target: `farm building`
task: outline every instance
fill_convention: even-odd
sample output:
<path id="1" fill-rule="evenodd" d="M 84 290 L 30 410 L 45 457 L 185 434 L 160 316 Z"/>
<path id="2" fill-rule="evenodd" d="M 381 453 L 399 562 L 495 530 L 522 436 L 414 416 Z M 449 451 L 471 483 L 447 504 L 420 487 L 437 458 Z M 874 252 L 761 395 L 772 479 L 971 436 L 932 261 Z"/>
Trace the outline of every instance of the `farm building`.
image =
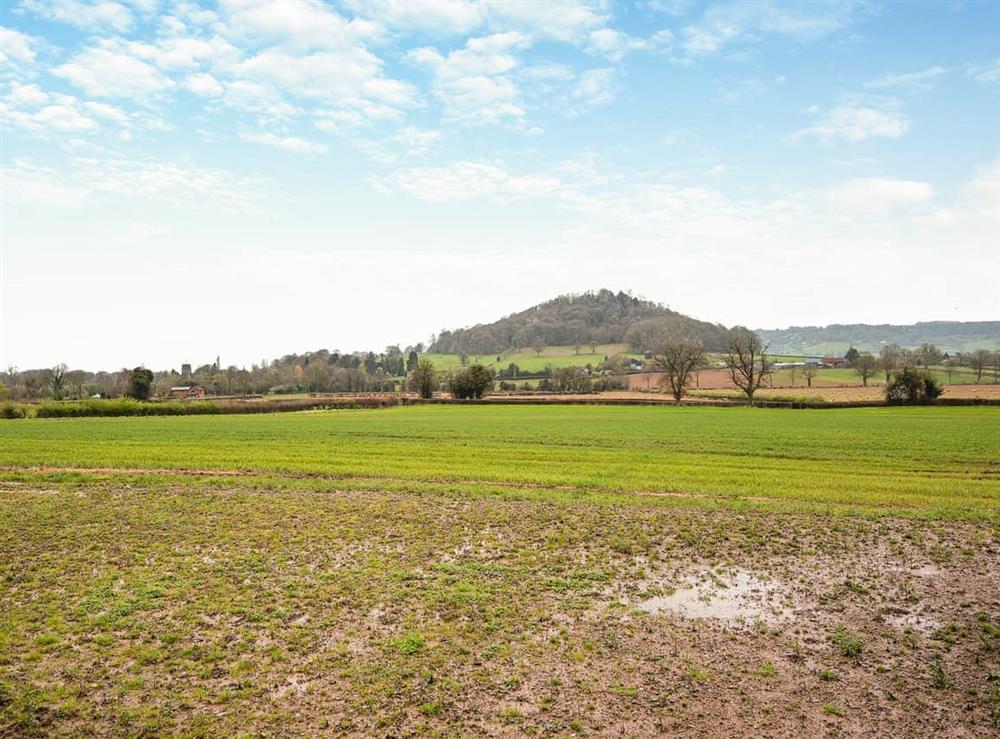
<path id="1" fill-rule="evenodd" d="M 827 356 L 823 358 L 822 362 L 823 366 L 837 368 L 846 367 L 848 363 L 844 357 Z"/>
<path id="2" fill-rule="evenodd" d="M 169 388 L 168 398 L 181 399 L 191 399 L 204 398 L 206 394 L 203 388 L 196 386 L 178 386 Z"/>

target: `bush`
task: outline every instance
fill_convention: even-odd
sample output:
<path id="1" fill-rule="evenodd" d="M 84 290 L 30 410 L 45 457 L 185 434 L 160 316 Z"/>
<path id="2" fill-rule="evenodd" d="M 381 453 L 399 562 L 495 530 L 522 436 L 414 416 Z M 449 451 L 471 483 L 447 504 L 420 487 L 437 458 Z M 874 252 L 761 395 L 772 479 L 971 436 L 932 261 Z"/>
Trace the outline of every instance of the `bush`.
<path id="1" fill-rule="evenodd" d="M 493 388 L 493 377 L 486 368 L 478 364 L 473 364 L 467 368 L 453 373 L 449 382 L 449 390 L 455 399 L 481 399 L 485 393 Z"/>
<path id="2" fill-rule="evenodd" d="M 26 413 L 24 407 L 18 405 L 8 404 L 4 404 L 0 409 L 0 418 L 7 419 L 22 419 L 26 417 Z"/>
<path id="3" fill-rule="evenodd" d="M 210 401 L 183 402 L 177 401 L 148 403 L 124 398 L 116 400 L 90 400 L 74 402 L 51 402 L 39 404 L 36 408 L 35 414 L 37 418 L 109 417 L 132 416 L 150 416 L 212 414 L 220 412 L 216 404 Z"/>
<path id="4" fill-rule="evenodd" d="M 925 404 L 932 403 L 943 392 L 931 375 L 927 372 L 908 367 L 894 375 L 886 388 L 886 401 L 895 404 Z"/>

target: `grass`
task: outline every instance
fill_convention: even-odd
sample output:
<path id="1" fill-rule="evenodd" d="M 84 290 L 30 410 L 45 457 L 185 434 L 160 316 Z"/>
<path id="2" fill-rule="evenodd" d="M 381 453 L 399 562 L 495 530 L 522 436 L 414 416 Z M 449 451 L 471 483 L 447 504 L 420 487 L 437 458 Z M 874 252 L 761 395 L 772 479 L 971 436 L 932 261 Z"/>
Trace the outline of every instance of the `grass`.
<path id="1" fill-rule="evenodd" d="M 570 366 L 600 365 L 607 358 L 619 353 L 631 358 L 639 356 L 630 351 L 625 344 L 595 345 L 595 352 L 590 352 L 590 345 L 581 345 L 579 355 L 572 346 L 557 346 L 545 347 L 539 356 L 531 348 L 516 352 L 506 352 L 499 355 L 468 355 L 469 364 L 476 362 L 499 370 L 504 369 L 511 363 L 517 364 L 521 371 L 529 373 L 543 371 L 547 365 L 556 368 Z M 436 368 L 443 370 L 456 369 L 461 366 L 460 355 L 427 353 L 422 355 L 434 362 Z"/>
<path id="2" fill-rule="evenodd" d="M 1000 413 L 992 408 L 891 408 L 818 411 L 667 407 L 420 406 L 376 411 L 323 411 L 277 415 L 28 419 L 0 425 L 0 735 L 423 735 L 724 733 L 725 726 L 705 724 L 740 700 L 777 706 L 774 692 L 799 683 L 856 716 L 865 695 L 884 692 L 893 678 L 924 690 L 938 641 L 913 650 L 914 665 L 883 677 L 856 660 L 837 661 L 842 677 L 805 670 L 788 659 L 788 632 L 757 631 L 739 636 L 653 614 L 635 615 L 607 592 L 648 578 L 668 587 L 692 561 L 799 570 L 784 576 L 811 589 L 846 583 L 826 608 L 820 640 L 843 622 L 845 638 L 864 639 L 865 656 L 885 653 L 884 624 L 858 617 L 861 605 L 894 591 L 875 578 L 893 570 L 872 565 L 846 580 L 840 564 L 880 551 L 897 553 L 900 562 L 956 562 L 955 571 L 995 571 Z M 947 716 L 975 735 L 998 709 L 981 676 L 1000 652 L 1000 629 L 980 586 L 962 584 L 970 608 L 955 613 L 944 679 L 956 691 L 984 689 L 971 710 L 957 704 Z M 747 734 L 797 733 L 778 711 L 773 716 L 745 716 Z M 835 582 L 815 575 L 824 562 L 837 573 Z M 891 604 L 872 601 L 873 614 Z"/>
<path id="3" fill-rule="evenodd" d="M 887 408 L 789 411 L 741 408 L 543 407 L 421 406 L 374 411 L 338 411 L 247 416 L 73 419 L 33 419 L 0 423 L 0 466 L 20 468 L 31 466 L 156 470 L 207 469 L 276 478 L 305 475 L 335 477 L 345 489 L 378 488 L 540 498 L 591 496 L 616 501 L 646 494 L 645 500 L 707 506 L 728 505 L 788 510 L 862 512 L 961 518 L 989 518 L 1000 504 L 1000 411 L 993 408 Z M 3 473 L 23 478 L 25 471 Z"/>

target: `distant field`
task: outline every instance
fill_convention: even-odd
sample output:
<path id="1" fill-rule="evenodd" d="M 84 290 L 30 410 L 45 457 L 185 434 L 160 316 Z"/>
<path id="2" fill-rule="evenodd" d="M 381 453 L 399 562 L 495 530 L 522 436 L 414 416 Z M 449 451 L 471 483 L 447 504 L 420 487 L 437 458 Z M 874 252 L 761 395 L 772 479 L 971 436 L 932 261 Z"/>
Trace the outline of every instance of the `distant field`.
<path id="1" fill-rule="evenodd" d="M 992 734 L 1000 705 L 994 677 L 1000 665 L 1000 408 L 890 408 L 809 411 L 676 407 L 416 406 L 374 411 L 324 411 L 267 415 L 0 420 L 0 736 L 299 736 L 730 735 L 737 720 L 744 736 Z"/>
<path id="2" fill-rule="evenodd" d="M 743 409 L 579 407 L 417 407 L 377 411 L 314 412 L 255 416 L 29 420 L 0 423 L 0 466 L 237 470 L 258 475 L 306 473 L 333 475 L 363 487 L 385 484 L 417 490 L 467 483 L 492 491 L 491 484 L 524 485 L 547 490 L 546 494 L 631 495 L 635 492 L 692 494 L 694 504 L 734 503 L 808 510 L 819 507 L 973 516 L 989 513 L 1000 500 L 1000 482 L 994 477 L 1000 454 L 1000 411 L 993 408 L 935 408 L 784 412 Z"/>
<path id="3" fill-rule="evenodd" d="M 529 349 L 518 352 L 510 352 L 498 355 L 469 355 L 469 363 L 476 362 L 498 370 L 506 368 L 509 364 L 514 363 L 524 372 L 538 372 L 549 366 L 555 368 L 567 366 L 584 366 L 588 364 L 597 365 L 604 361 L 605 357 L 621 354 L 631 357 L 639 355 L 631 353 L 626 345 L 622 344 L 596 345 L 596 351 L 591 354 L 589 345 L 580 346 L 580 354 L 576 354 L 573 346 L 545 347 L 539 356 Z M 461 366 L 459 355 L 425 353 L 421 355 L 433 361 L 438 369 L 455 369 Z"/>

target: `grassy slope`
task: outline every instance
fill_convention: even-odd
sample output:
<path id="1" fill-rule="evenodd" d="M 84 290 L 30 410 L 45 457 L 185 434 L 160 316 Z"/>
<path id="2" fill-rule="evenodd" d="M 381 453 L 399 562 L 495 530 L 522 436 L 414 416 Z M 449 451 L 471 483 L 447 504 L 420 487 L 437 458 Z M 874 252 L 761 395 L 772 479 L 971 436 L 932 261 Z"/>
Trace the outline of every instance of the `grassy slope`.
<path id="1" fill-rule="evenodd" d="M 510 352 L 500 355 L 502 361 L 496 362 L 497 355 L 469 356 L 470 363 L 476 361 L 488 367 L 493 367 L 499 370 L 507 367 L 511 363 L 517 364 L 522 371 L 529 372 L 539 371 L 550 365 L 555 368 L 567 366 L 584 366 L 589 363 L 595 366 L 603 362 L 605 358 L 621 353 L 627 356 L 639 356 L 630 352 L 625 344 L 596 345 L 594 353 L 590 353 L 589 345 L 581 346 L 580 354 L 576 354 L 572 346 L 561 346 L 545 347 L 540 356 L 536 356 L 535 352 L 529 349 L 518 352 Z M 438 369 L 455 369 L 461 366 L 459 356 L 446 354 L 428 354 L 421 355 L 432 360 Z"/>
<path id="2" fill-rule="evenodd" d="M 968 517 L 988 516 L 1000 503 L 1000 412 L 994 408 L 870 409 L 800 411 L 700 408 L 560 407 L 445 407 L 401 408 L 375 412 L 355 411 L 248 416 L 35 420 L 0 422 L 0 466 L 29 466 L 245 470 L 259 474 L 313 473 L 346 478 L 340 485 L 396 487 L 411 490 L 451 489 L 531 496 L 632 495 L 636 492 L 685 494 L 684 502 L 713 505 L 720 502 L 814 510 L 825 506 Z"/>

